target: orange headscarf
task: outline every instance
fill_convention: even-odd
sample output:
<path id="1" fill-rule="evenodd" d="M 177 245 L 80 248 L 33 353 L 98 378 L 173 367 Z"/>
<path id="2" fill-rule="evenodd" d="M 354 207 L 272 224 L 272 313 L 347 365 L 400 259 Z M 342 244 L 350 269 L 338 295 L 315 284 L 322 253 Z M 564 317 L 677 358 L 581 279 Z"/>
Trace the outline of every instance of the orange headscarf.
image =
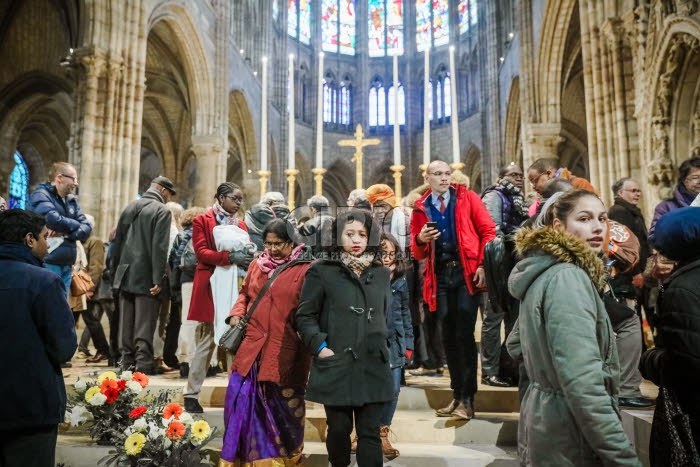
<path id="1" fill-rule="evenodd" d="M 383 201 L 387 203 L 393 207 L 396 207 L 396 199 L 394 191 L 386 184 L 375 184 L 366 189 L 366 195 L 370 203 L 373 205 L 378 201 Z"/>

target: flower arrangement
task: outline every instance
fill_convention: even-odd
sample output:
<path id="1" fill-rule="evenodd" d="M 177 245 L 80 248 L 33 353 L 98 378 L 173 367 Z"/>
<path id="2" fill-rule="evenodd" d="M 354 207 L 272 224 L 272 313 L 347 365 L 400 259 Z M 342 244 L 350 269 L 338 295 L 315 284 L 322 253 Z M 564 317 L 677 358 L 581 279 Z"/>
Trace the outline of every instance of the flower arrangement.
<path id="1" fill-rule="evenodd" d="M 115 446 L 109 455 L 100 460 L 100 464 L 122 467 L 143 466 L 187 466 L 211 463 L 202 449 L 211 439 L 215 432 L 204 419 L 196 421 L 179 404 L 169 402 L 170 391 L 163 392 L 156 398 L 143 397 L 142 391 L 149 385 L 148 377 L 142 373 L 125 371 L 118 376 L 109 370 L 99 375 L 96 381 L 79 380 L 75 385 L 75 394 L 71 401 L 70 424 L 76 426 L 91 422 L 90 434 L 99 444 Z"/>

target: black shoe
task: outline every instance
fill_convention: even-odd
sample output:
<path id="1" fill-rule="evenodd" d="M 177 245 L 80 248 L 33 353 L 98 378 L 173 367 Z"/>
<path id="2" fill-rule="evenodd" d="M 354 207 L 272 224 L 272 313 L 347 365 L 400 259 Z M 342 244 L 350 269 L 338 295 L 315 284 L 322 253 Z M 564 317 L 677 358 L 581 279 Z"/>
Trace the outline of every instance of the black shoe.
<path id="1" fill-rule="evenodd" d="M 206 377 L 212 377 L 216 376 L 219 371 L 218 372 L 218 367 L 214 366 L 209 366 L 206 373 Z"/>
<path id="2" fill-rule="evenodd" d="M 180 377 L 183 378 L 187 378 L 189 374 L 189 363 L 185 362 L 181 363 L 180 364 Z"/>
<path id="3" fill-rule="evenodd" d="M 184 400 L 185 411 L 192 414 L 200 414 L 204 412 L 203 407 L 199 404 L 198 399 L 185 397 Z"/>
<path id="4" fill-rule="evenodd" d="M 625 398 L 619 397 L 619 406 L 627 408 L 647 408 L 655 406 L 655 400 L 643 397 L 639 397 Z"/>
<path id="5" fill-rule="evenodd" d="M 490 376 L 482 376 L 481 380 L 482 384 L 488 385 L 496 387 L 511 387 L 510 381 L 505 378 L 502 378 L 496 375 L 492 375 Z"/>

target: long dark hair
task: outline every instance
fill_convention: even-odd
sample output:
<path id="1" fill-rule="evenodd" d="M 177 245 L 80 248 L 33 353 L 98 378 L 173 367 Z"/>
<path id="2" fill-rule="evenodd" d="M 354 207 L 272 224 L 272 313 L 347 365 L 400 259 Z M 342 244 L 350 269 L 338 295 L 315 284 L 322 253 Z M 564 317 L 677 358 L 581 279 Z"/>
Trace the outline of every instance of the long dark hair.
<path id="1" fill-rule="evenodd" d="M 375 254 L 374 264 L 381 265 L 380 257 L 381 251 L 381 233 L 379 228 L 373 220 L 371 211 L 355 208 L 351 208 L 347 210 L 339 212 L 332 225 L 332 233 L 333 243 L 329 250 L 330 253 L 340 254 L 343 250 L 341 236 L 345 226 L 350 223 L 357 221 L 361 222 L 367 230 L 368 238 L 367 248 L 365 252 Z"/>
<path id="2" fill-rule="evenodd" d="M 264 242 L 268 234 L 272 233 L 285 242 L 292 242 L 295 247 L 299 244 L 294 226 L 289 222 L 283 219 L 276 218 L 269 221 L 265 226 L 262 233 L 262 238 Z"/>
<path id="3" fill-rule="evenodd" d="M 380 245 L 381 247 L 381 242 L 386 241 L 394 245 L 395 252 L 394 263 L 395 267 L 393 275 L 392 281 L 396 280 L 404 276 L 408 267 L 407 262 L 404 256 L 404 253 L 400 246 L 398 240 L 390 233 L 382 230 L 380 240 Z M 382 250 L 382 255 L 386 254 Z"/>

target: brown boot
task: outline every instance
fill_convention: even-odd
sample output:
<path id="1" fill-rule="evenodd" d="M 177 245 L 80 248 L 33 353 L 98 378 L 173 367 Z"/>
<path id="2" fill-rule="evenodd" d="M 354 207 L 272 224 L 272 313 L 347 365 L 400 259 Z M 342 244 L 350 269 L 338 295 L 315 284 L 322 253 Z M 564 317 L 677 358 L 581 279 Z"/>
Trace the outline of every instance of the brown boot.
<path id="1" fill-rule="evenodd" d="M 399 450 L 392 446 L 388 436 L 390 432 L 390 426 L 380 426 L 380 434 L 382 450 L 383 456 L 390 460 L 395 458 L 400 455 Z"/>

